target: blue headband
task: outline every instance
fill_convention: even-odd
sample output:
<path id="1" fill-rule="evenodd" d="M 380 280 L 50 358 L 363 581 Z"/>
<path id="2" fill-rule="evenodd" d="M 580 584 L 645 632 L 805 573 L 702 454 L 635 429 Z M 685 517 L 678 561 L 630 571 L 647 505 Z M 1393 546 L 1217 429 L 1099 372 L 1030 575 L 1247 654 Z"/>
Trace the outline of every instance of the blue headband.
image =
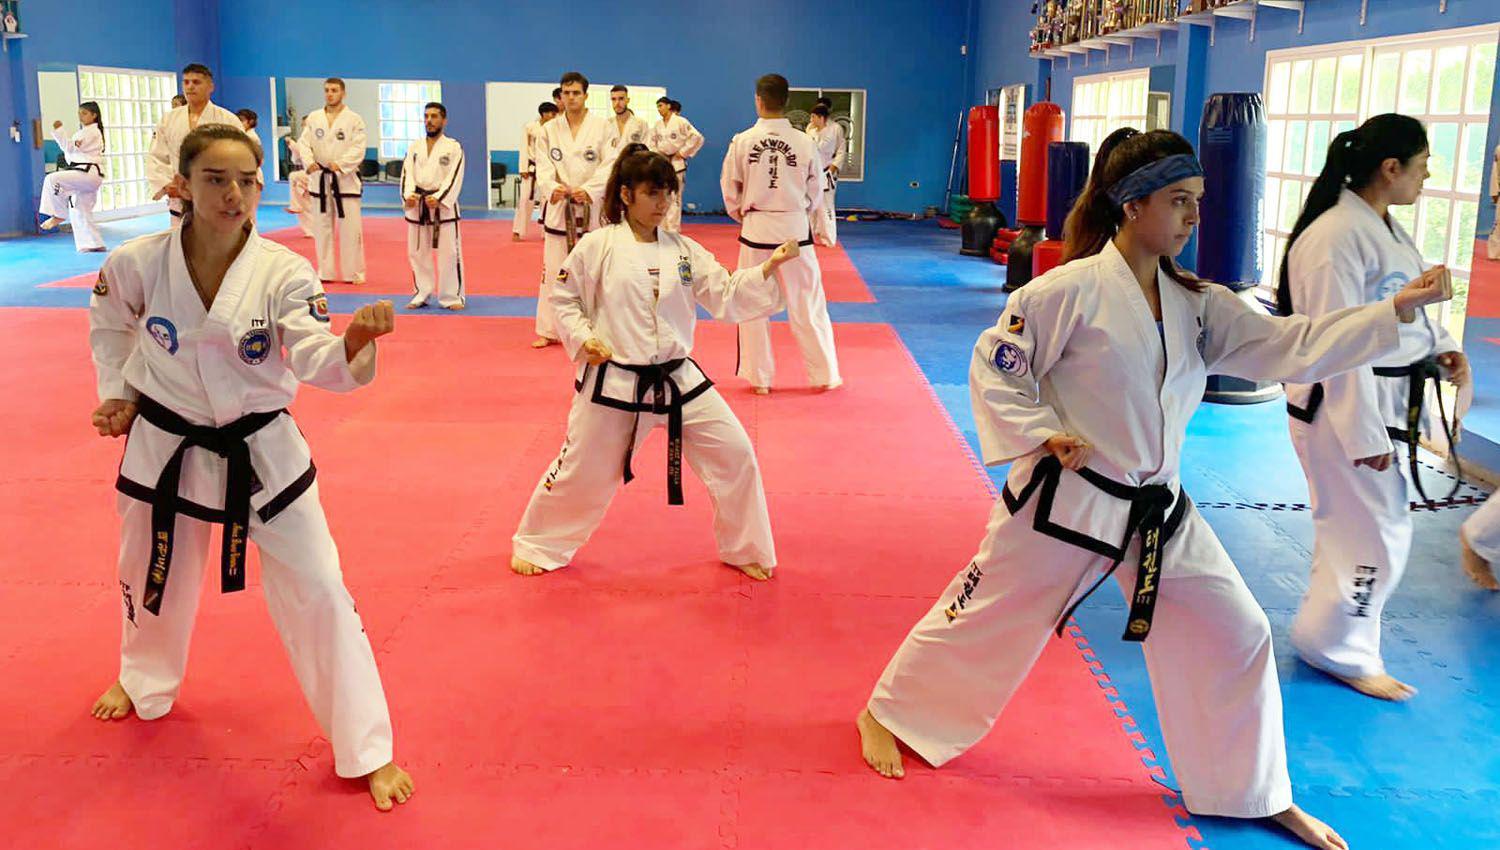
<path id="1" fill-rule="evenodd" d="M 1109 188 L 1106 193 L 1116 206 L 1121 206 L 1130 201 L 1145 197 L 1166 186 L 1184 179 L 1204 176 L 1204 171 L 1199 161 L 1193 154 L 1180 154 L 1166 157 L 1152 162 L 1136 170 Z"/>

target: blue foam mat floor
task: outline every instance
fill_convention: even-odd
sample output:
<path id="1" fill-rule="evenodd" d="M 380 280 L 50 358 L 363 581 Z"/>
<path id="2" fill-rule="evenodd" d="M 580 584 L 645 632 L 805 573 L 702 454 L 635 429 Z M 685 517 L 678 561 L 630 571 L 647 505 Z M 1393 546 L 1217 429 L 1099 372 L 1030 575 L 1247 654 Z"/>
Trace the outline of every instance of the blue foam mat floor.
<path id="1" fill-rule="evenodd" d="M 1355 848 L 1500 848 L 1500 749 L 1492 745 L 1500 722 L 1500 691 L 1492 684 L 1500 673 L 1500 597 L 1471 589 L 1458 567 L 1456 528 L 1485 490 L 1465 485 L 1457 505 L 1416 514 L 1413 552 L 1407 575 L 1386 611 L 1384 648 L 1390 671 L 1421 689 L 1416 700 L 1397 706 L 1360 696 L 1295 660 L 1286 633 L 1306 582 L 1312 534 L 1306 486 L 1287 438 L 1285 414 L 1275 402 L 1249 406 L 1204 405 L 1193 420 L 1184 452 L 1184 483 L 1234 559 L 1273 623 L 1284 699 L 1291 771 L 1299 804 L 1337 827 Z M 978 453 L 966 381 L 972 343 L 1003 309 L 1003 269 L 987 261 L 958 255 L 958 235 L 927 222 L 850 223 L 840 227 L 840 238 L 878 303 L 832 305 L 835 321 L 887 322 L 896 329 L 966 441 Z M 1118 639 L 1125 606 L 1118 593 L 1100 592 L 1079 611 L 1076 619 L 1101 675 L 1118 693 L 1123 733 L 1138 732 L 1144 761 L 1159 757 L 1169 785 L 1175 781 L 1163 746 L 1140 649 Z M 84 307 L 87 290 L 41 289 L 38 284 L 97 269 L 103 255 L 77 255 L 66 236 L 0 241 L 0 306 Z M 1237 850 L 1302 846 L 1270 830 L 1227 818 L 1182 818 L 1185 846 Z M 531 315 L 535 302 L 522 298 L 474 298 L 466 315 Z M 161 228 L 165 215 L 103 224 L 108 244 Z M 1446 493 L 1452 480 L 1434 466 L 1423 467 L 1430 494 Z M 260 214 L 263 230 L 293 225 L 292 217 L 270 208 Z M 345 312 L 372 297 L 341 295 L 331 299 L 334 311 Z M 1500 447 L 1480 439 L 1476 449 L 1500 459 Z M 1174 805 L 1170 789 L 1163 789 L 1163 806 Z M 989 470 L 998 487 L 1005 470 Z"/>

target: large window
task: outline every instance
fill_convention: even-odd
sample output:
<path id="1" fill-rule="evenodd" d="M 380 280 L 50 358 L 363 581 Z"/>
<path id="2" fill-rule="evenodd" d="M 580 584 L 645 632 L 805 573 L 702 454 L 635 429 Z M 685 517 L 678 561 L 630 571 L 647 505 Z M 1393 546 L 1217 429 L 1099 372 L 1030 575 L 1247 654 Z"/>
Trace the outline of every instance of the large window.
<path id="1" fill-rule="evenodd" d="M 1147 125 L 1149 74 L 1148 68 L 1130 71 L 1077 77 L 1074 82 L 1069 140 L 1088 143 L 1090 151 L 1097 151 L 1102 141 L 1113 131 L 1126 126 L 1141 128 Z"/>
<path id="2" fill-rule="evenodd" d="M 826 96 L 832 100 L 831 119 L 841 125 L 845 133 L 846 147 L 845 166 L 839 173 L 839 182 L 861 182 L 863 178 L 863 168 L 865 157 L 866 92 L 862 90 L 814 89 L 795 89 L 791 90 L 787 106 L 787 117 L 796 128 L 805 130 L 817 98 Z"/>
<path id="3" fill-rule="evenodd" d="M 1455 298 L 1444 306 L 1444 324 L 1461 340 L 1480 195 L 1499 27 L 1487 27 L 1373 41 L 1346 43 L 1268 53 L 1266 73 L 1268 132 L 1267 168 L 1262 249 L 1270 285 L 1309 187 L 1322 169 L 1331 138 L 1374 115 L 1397 111 L 1420 119 L 1427 128 L 1431 151 L 1430 178 L 1417 205 L 1392 207 L 1389 214 L 1406 228 L 1429 263 L 1446 263 L 1455 273 Z"/>
<path id="4" fill-rule="evenodd" d="M 146 162 L 156 125 L 171 108 L 171 98 L 176 92 L 176 76 L 165 72 L 81 66 L 77 69 L 78 101 L 97 101 L 101 107 L 106 146 L 102 168 L 105 175 L 96 207 L 96 212 L 129 211 L 152 204 L 146 178 Z M 64 122 L 67 126 L 76 128 L 76 120 Z"/>
<path id="5" fill-rule="evenodd" d="M 405 157 L 409 143 L 425 137 L 424 105 L 429 102 L 441 102 L 441 84 L 436 82 L 381 82 L 379 86 L 379 156 L 381 160 L 401 159 Z"/>

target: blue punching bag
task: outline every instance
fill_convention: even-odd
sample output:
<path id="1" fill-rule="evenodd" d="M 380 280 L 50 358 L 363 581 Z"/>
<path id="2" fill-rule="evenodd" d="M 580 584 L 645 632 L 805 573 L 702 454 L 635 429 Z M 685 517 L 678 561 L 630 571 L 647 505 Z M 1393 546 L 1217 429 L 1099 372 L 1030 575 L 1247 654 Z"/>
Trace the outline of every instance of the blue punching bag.
<path id="1" fill-rule="evenodd" d="M 1086 182 L 1089 170 L 1089 145 L 1083 142 L 1053 142 L 1048 145 L 1047 154 L 1048 168 L 1046 236 L 1049 240 L 1062 240 L 1063 225 L 1077 197 L 1081 192 Z"/>
<path id="2" fill-rule="evenodd" d="M 1248 302 L 1255 302 L 1252 288 L 1261 283 L 1264 267 L 1260 252 L 1262 223 L 1261 214 L 1266 167 L 1266 122 L 1261 95 L 1255 91 L 1211 94 L 1205 105 L 1200 128 L 1198 151 L 1205 173 L 1205 206 L 1212 211 L 1200 220 L 1197 251 L 1197 274 L 1206 280 L 1226 286 Z M 1262 384 L 1224 376 L 1210 376 L 1204 399 L 1212 402 L 1241 404 L 1268 401 L 1281 395 L 1280 384 Z"/>

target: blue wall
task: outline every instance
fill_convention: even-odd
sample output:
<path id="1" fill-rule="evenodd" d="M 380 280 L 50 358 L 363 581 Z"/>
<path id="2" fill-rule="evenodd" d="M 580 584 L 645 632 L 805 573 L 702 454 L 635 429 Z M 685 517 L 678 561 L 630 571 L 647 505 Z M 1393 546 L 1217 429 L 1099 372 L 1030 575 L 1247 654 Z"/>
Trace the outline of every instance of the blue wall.
<path id="1" fill-rule="evenodd" d="M 38 70 L 73 70 L 78 64 L 176 71 L 189 62 L 202 62 L 217 70 L 219 46 L 218 15 L 214 0 L 133 0 L 127 5 L 114 0 L 71 0 L 67 2 L 35 2 L 23 4 L 21 20 L 28 39 L 12 42 L 0 65 L 0 117 L 6 126 L 16 119 L 22 123 L 23 145 L 16 145 L 0 137 L 0 218 L 0 236 L 31 230 L 34 220 L 33 204 L 43 178 L 43 152 L 33 148 L 32 121 L 41 118 L 37 87 Z M 43 126 L 43 139 L 49 138 L 50 126 Z"/>
<path id="2" fill-rule="evenodd" d="M 1195 140 L 1203 104 L 1211 93 L 1230 91 L 1261 91 L 1267 51 L 1342 41 L 1372 39 L 1500 22 L 1500 0 L 1449 0 L 1446 14 L 1438 14 L 1438 0 L 1370 0 L 1367 24 L 1359 25 L 1360 0 L 1319 0 L 1307 4 L 1302 33 L 1297 33 L 1297 13 L 1270 8 L 1261 10 L 1253 43 L 1248 22 L 1219 17 L 1213 47 L 1208 46 L 1208 31 L 1200 26 L 1164 33 L 1159 57 L 1153 42 L 1137 41 L 1133 60 L 1126 47 L 1114 47 L 1107 56 L 1097 52 L 1067 60 L 1031 60 L 1044 88 L 1049 77 L 1055 101 L 1070 111 L 1073 80 L 1077 76 L 1167 64 L 1176 66 L 1172 103 L 1173 128 Z M 1034 22 L 1029 3 L 1006 0 L 983 0 L 974 19 L 979 50 L 971 69 L 976 102 L 986 88 L 1016 82 L 1034 82 L 1021 60 L 1029 45 L 1027 33 Z M 1487 152 L 1500 143 L 1500 87 L 1496 84 Z M 1496 213 L 1486 194 L 1481 201 L 1479 233 L 1487 233 Z"/>
<path id="3" fill-rule="evenodd" d="M 665 85 L 708 139 L 690 171 L 686 200 L 706 210 L 723 208 L 716 179 L 730 136 L 754 122 L 753 82 L 761 73 L 782 72 L 795 86 L 867 89 L 869 112 L 865 182 L 840 185 L 840 205 L 911 211 L 941 203 L 952 144 L 951 121 L 963 104 L 970 79 L 962 50 L 971 0 L 877 0 L 812 4 L 797 0 L 765 0 L 751 4 L 705 4 L 681 0 L 653 2 L 650 15 L 639 5 L 588 1 L 571 3 L 561 17 L 556 5 L 504 4 L 472 0 L 418 5 L 405 0 L 368 0 L 351 8 L 345 0 L 304 0 L 293 7 L 223 0 L 218 7 L 227 100 L 269 114 L 268 77 L 337 75 L 355 78 L 440 79 L 450 114 L 450 133 L 470 149 L 463 203 L 485 206 L 484 120 L 485 81 L 552 81 L 575 67 L 593 79 Z M 337 29 L 308 26 L 315 20 L 338 20 Z M 560 37 L 559 26 L 576 26 L 576 36 Z"/>

